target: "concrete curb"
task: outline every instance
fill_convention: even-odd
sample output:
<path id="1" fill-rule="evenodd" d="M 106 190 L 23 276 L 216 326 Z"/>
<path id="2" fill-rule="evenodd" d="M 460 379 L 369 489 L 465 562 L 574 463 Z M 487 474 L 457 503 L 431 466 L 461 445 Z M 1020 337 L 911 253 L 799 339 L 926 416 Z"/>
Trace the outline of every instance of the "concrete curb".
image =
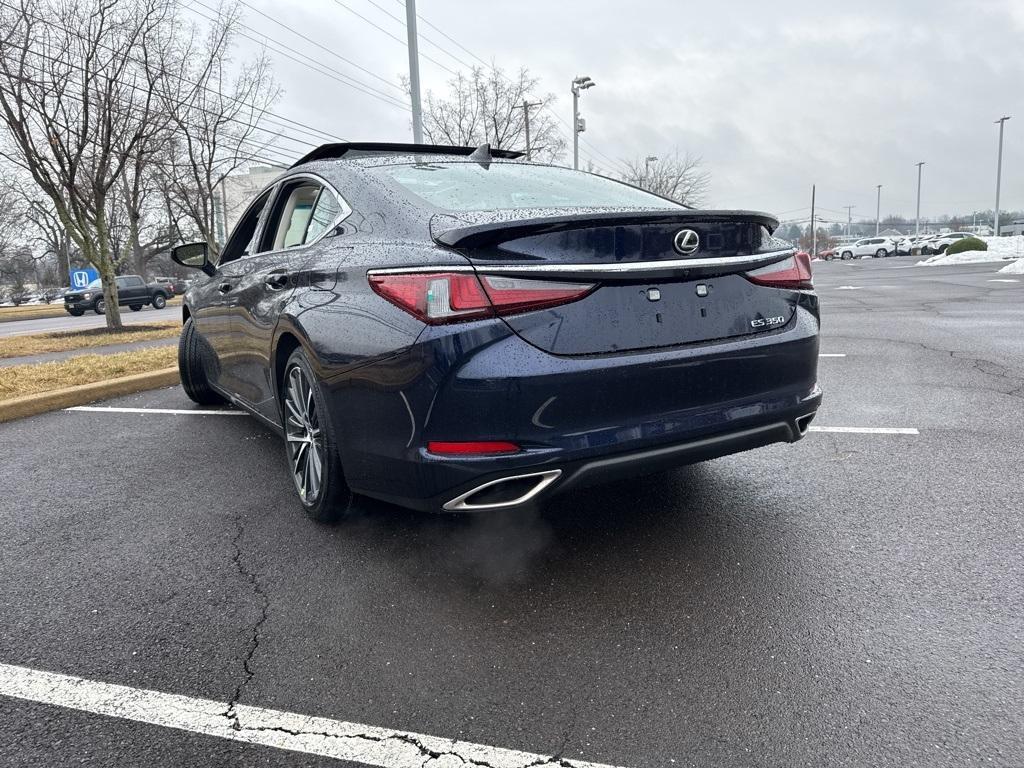
<path id="1" fill-rule="evenodd" d="M 0 403 L 0 423 L 27 417 L 50 411 L 89 403 L 94 401 L 127 395 L 142 391 L 175 385 L 180 381 L 177 366 L 71 387 L 24 396 Z"/>

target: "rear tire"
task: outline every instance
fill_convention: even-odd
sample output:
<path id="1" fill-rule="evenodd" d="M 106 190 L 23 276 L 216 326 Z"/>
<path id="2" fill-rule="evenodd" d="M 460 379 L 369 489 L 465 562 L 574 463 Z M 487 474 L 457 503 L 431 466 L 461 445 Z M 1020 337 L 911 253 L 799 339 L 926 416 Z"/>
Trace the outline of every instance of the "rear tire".
<path id="1" fill-rule="evenodd" d="M 352 514 L 353 495 L 345 480 L 338 450 L 337 435 L 331 422 L 323 393 L 304 352 L 301 348 L 295 350 L 287 361 L 283 379 L 280 385 L 281 408 L 285 431 L 285 448 L 288 468 L 305 513 L 319 523 L 334 523 Z"/>
<path id="2" fill-rule="evenodd" d="M 202 405 L 224 404 L 226 399 L 211 387 L 206 375 L 201 352 L 204 341 L 195 328 L 193 321 L 190 317 L 184 324 L 179 340 L 178 357 L 179 374 L 183 390 L 192 401 Z"/>
<path id="3" fill-rule="evenodd" d="M 152 304 L 153 308 L 158 310 L 163 309 L 166 305 L 166 297 L 162 294 L 156 294 L 152 300 Z"/>
<path id="4" fill-rule="evenodd" d="M 139 312 L 142 308 L 142 305 L 135 304 L 131 305 L 130 306 L 131 311 Z"/>
<path id="5" fill-rule="evenodd" d="M 69 314 L 76 317 L 80 317 L 84 314 L 84 310 L 78 309 L 72 309 L 68 310 Z"/>
<path id="6" fill-rule="evenodd" d="M 96 300 L 94 307 L 94 312 L 99 315 L 105 315 L 105 301 L 102 297 Z"/>

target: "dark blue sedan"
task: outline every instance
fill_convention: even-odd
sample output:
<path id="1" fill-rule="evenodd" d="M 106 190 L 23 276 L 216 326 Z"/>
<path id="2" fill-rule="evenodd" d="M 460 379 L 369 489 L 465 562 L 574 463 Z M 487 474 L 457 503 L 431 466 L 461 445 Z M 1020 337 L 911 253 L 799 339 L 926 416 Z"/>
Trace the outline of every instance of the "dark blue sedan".
<path id="1" fill-rule="evenodd" d="M 817 379 L 819 317 L 808 257 L 771 235 L 778 222 L 768 214 L 729 210 L 695 210 L 606 177 L 521 160 L 517 153 L 478 148 L 376 144 L 330 144 L 311 152 L 254 199 L 218 255 L 202 243 L 176 247 L 174 260 L 206 273 L 186 294 L 179 360 L 183 388 L 199 404 L 233 401 L 283 435 L 289 470 L 302 505 L 315 520 L 330 521 L 349 513 L 355 493 L 422 510 L 481 511 L 520 506 L 578 486 L 656 471 L 802 437 L 821 402 Z"/>

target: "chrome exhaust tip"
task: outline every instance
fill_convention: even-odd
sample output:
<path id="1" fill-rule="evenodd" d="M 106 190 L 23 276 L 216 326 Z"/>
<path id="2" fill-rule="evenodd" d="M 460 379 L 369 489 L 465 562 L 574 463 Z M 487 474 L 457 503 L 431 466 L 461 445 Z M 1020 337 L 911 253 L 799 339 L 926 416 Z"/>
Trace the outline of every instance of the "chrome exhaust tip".
<path id="1" fill-rule="evenodd" d="M 508 476 L 490 481 L 474 488 L 454 498 L 443 505 L 445 511 L 480 511 L 507 508 L 523 504 L 534 498 L 558 479 L 562 473 L 561 469 Z"/>
<path id="2" fill-rule="evenodd" d="M 810 425 L 816 414 L 815 412 L 807 415 L 797 418 L 795 423 L 799 434 L 802 437 L 806 435 Z"/>

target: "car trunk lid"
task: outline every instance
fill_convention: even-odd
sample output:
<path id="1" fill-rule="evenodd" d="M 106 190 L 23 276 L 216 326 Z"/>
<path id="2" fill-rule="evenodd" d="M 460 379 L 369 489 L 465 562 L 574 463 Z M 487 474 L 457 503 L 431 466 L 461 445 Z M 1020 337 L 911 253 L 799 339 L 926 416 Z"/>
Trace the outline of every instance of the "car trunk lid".
<path id="1" fill-rule="evenodd" d="M 795 249 L 770 235 L 777 223 L 769 214 L 741 211 L 575 209 L 570 212 L 529 210 L 443 214 L 432 217 L 431 231 L 434 241 L 463 253 L 483 280 L 499 283 L 503 279 L 532 279 L 596 284 L 596 288 L 579 301 L 504 318 L 513 331 L 533 345 L 554 354 L 575 355 L 599 354 L 707 342 L 768 332 L 784 327 L 795 314 L 796 294 L 749 281 L 745 274 L 791 257 Z"/>

